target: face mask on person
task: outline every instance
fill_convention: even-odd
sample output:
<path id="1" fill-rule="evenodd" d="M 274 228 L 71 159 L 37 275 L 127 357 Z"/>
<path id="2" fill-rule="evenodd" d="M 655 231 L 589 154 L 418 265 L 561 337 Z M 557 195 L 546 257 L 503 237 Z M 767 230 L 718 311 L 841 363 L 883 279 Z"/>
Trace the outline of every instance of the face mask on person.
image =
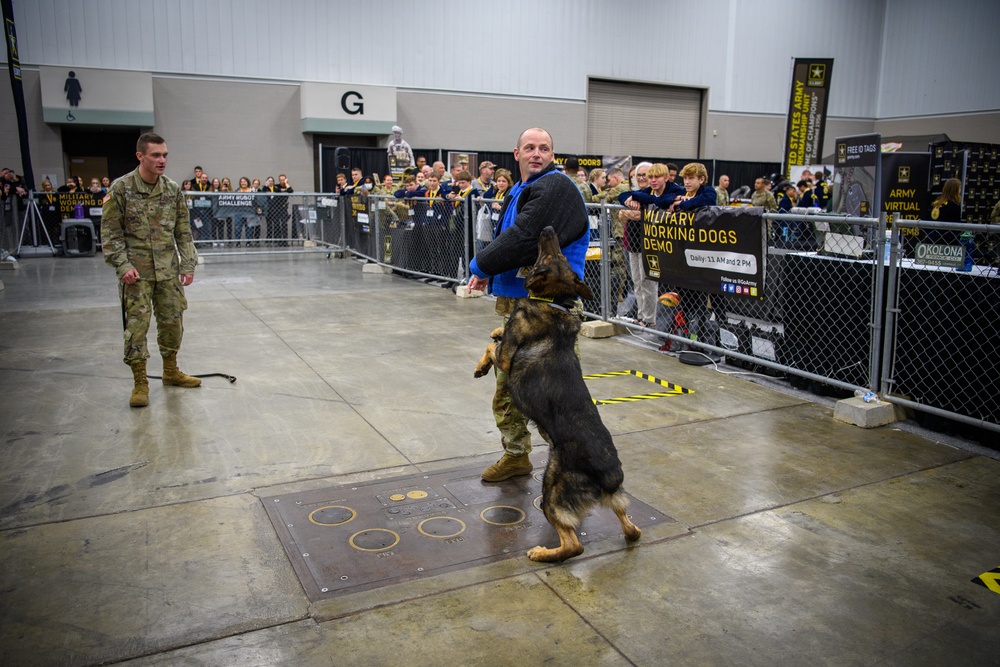
<path id="1" fill-rule="evenodd" d="M 366 190 L 371 190 L 373 186 L 372 185 L 371 183 L 366 183 L 363 185 L 363 189 Z"/>

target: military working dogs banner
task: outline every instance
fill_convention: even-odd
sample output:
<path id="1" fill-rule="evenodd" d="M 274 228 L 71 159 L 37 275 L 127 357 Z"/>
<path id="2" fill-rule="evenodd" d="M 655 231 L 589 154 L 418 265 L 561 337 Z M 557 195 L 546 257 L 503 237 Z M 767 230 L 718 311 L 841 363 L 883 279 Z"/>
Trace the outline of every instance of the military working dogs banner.
<path id="1" fill-rule="evenodd" d="M 657 208 L 644 211 L 642 225 L 642 249 L 647 277 L 670 286 L 763 300 L 766 239 L 762 215 L 764 210 L 759 207 L 705 207 L 695 211 L 671 213 Z"/>
<path id="2" fill-rule="evenodd" d="M 814 58 L 794 58 L 787 124 L 785 147 L 784 174 L 789 174 L 792 166 L 797 165 L 809 166 L 821 162 L 821 158 L 828 104 L 829 90 L 833 64 L 833 59 Z"/>

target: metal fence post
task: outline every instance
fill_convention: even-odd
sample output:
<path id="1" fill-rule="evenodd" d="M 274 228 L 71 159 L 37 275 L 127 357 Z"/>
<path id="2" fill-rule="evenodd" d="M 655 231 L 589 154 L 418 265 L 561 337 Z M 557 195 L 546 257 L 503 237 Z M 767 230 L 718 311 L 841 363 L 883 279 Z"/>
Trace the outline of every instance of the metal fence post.
<path id="1" fill-rule="evenodd" d="M 611 256 L 609 238 L 611 233 L 610 216 L 606 201 L 602 201 L 599 222 L 601 256 L 600 267 L 600 286 L 601 320 L 608 321 L 610 314 L 611 273 L 610 268 Z"/>
<path id="2" fill-rule="evenodd" d="M 883 302 L 883 292 L 885 283 L 886 245 L 885 232 L 887 220 L 887 213 L 882 213 L 879 218 L 879 228 L 873 229 L 875 254 L 873 265 L 875 271 L 874 290 L 870 315 L 871 334 L 868 389 L 874 392 L 878 390 L 880 383 L 880 361 L 879 348 L 882 342 Z"/>
<path id="3" fill-rule="evenodd" d="M 899 265 L 901 258 L 899 236 L 900 232 L 899 225 L 900 215 L 896 211 L 892 216 L 890 244 L 891 242 L 887 284 L 885 290 L 886 299 L 884 306 L 882 354 L 882 364 L 879 388 L 881 396 L 885 396 L 891 393 L 893 388 L 892 367 L 895 351 L 895 340 L 894 333 L 899 274 Z"/>

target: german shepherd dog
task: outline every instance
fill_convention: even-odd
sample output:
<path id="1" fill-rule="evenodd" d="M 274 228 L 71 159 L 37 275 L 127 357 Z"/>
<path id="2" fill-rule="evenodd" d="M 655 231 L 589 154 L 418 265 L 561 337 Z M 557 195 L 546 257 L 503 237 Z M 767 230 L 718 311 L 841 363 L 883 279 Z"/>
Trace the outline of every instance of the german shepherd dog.
<path id="1" fill-rule="evenodd" d="M 476 367 L 474 377 L 484 376 L 494 364 L 509 375 L 508 385 L 513 401 L 526 417 L 535 423 L 550 449 L 544 476 L 541 508 L 547 520 L 556 530 L 561 541 L 558 548 L 535 547 L 526 552 L 529 559 L 542 562 L 562 561 L 584 552 L 576 531 L 591 507 L 599 503 L 612 509 L 621 523 L 623 534 L 628 541 L 639 540 L 642 531 L 626 517 L 627 498 L 622 487 L 624 476 L 612 437 L 602 421 L 583 379 L 581 366 L 574 348 L 581 325 L 580 318 L 570 310 L 578 297 L 593 299 L 592 292 L 578 277 L 561 252 L 557 236 L 552 227 L 546 227 L 540 235 L 538 260 L 528 271 L 524 282 L 529 295 L 511 314 L 506 325 L 491 332 L 492 340 Z"/>

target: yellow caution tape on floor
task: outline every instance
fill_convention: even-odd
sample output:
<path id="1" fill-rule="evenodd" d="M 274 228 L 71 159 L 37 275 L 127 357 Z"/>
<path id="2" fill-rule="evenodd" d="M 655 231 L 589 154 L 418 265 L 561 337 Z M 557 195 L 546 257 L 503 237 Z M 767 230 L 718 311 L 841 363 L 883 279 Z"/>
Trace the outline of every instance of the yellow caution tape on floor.
<path id="1" fill-rule="evenodd" d="M 971 581 L 980 585 L 981 585 L 994 592 L 1000 594 L 1000 567 L 999 567 L 982 574 L 972 579 Z"/>
<path id="2" fill-rule="evenodd" d="M 596 405 L 602 405 L 628 403 L 637 401 L 696 393 L 692 389 L 687 389 L 640 371 L 630 370 L 584 375 L 584 380 L 629 376 L 634 376 L 664 387 L 668 391 L 653 392 L 624 397 L 605 399 L 592 399 Z"/>

